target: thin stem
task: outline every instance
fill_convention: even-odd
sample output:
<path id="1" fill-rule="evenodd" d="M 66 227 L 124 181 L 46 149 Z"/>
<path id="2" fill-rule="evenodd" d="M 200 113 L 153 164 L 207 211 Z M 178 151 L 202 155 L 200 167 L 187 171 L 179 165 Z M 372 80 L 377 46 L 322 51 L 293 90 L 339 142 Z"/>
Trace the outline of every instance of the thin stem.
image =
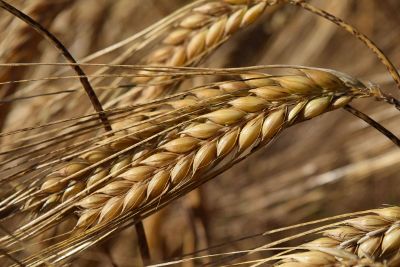
<path id="1" fill-rule="evenodd" d="M 143 223 L 144 222 L 140 221 L 135 224 L 135 225 L 139 246 L 139 248 L 143 263 L 144 266 L 146 266 L 150 264 L 150 254 L 148 245 L 144 228 Z"/>
<path id="2" fill-rule="evenodd" d="M 82 69 L 77 62 L 74 58 L 65 47 L 60 40 L 51 33 L 44 27 L 39 23 L 29 16 L 2 0 L 0 0 L 0 7 L 17 17 L 29 25 L 53 44 L 59 51 L 65 59 L 71 63 L 75 63 L 72 66 L 73 69 L 77 74 L 80 78 L 79 79 L 89 98 L 94 108 L 99 114 L 100 119 L 104 125 L 105 130 L 108 131 L 112 130 L 109 122 L 105 114 L 101 104 L 87 78 L 85 73 Z"/>
<path id="3" fill-rule="evenodd" d="M 394 134 L 377 122 L 371 118 L 367 115 L 349 105 L 345 105 L 344 109 L 354 115 L 363 120 L 383 134 L 395 144 L 399 147 L 400 147 L 400 142 L 399 138 L 394 135 Z"/>
<path id="4" fill-rule="evenodd" d="M 382 96 L 381 97 L 377 97 L 378 100 L 381 100 L 389 104 L 393 105 L 396 109 L 400 111 L 400 101 L 392 96 L 387 94 L 381 93 Z"/>

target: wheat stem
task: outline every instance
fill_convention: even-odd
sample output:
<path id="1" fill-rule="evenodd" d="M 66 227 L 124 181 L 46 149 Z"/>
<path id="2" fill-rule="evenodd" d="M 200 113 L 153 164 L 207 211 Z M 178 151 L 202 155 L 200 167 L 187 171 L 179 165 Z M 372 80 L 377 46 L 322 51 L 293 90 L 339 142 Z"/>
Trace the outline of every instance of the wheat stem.
<path id="1" fill-rule="evenodd" d="M 146 266 L 150 264 L 150 254 L 149 247 L 147 241 L 145 230 L 142 221 L 135 223 L 135 228 L 137 235 L 139 247 L 140 252 L 141 256 L 144 266 Z"/>
<path id="2" fill-rule="evenodd" d="M 354 108 L 350 105 L 348 105 L 344 106 L 345 111 L 346 110 L 357 117 L 363 120 L 376 129 L 384 135 L 390 140 L 397 146 L 400 147 L 400 141 L 398 137 L 396 136 L 391 132 L 380 124 L 371 118 L 369 116 Z"/>

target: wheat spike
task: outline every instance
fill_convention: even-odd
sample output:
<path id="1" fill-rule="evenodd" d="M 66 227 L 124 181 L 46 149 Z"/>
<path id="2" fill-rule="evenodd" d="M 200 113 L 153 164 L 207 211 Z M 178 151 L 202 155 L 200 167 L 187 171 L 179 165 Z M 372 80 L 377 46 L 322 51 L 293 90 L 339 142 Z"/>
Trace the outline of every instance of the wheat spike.
<path id="1" fill-rule="evenodd" d="M 388 264 L 374 261 L 374 260 L 364 258 L 362 259 L 355 257 L 344 250 L 340 249 L 335 249 L 331 248 L 321 249 L 315 248 L 305 252 L 301 252 L 289 255 L 282 256 L 283 260 L 279 263 L 273 266 L 282 267 L 304 267 L 308 266 L 319 267 L 325 266 L 326 267 L 374 267 L 395 266 Z"/>
<path id="2" fill-rule="evenodd" d="M 319 71 L 310 71 L 305 70 L 302 75 L 272 77 L 262 76 L 263 85 L 273 83 L 275 87 L 289 92 L 289 96 L 284 101 L 280 100 L 261 97 L 251 90 L 266 91 L 268 87 L 262 87 L 255 88 L 248 84 L 249 89 L 242 90 L 224 105 L 215 110 L 198 116 L 189 123 L 177 129 L 167 139 L 160 141 L 145 157 L 138 157 L 130 163 L 129 170 L 118 175 L 113 181 L 113 185 L 110 189 L 103 187 L 77 204 L 83 211 L 82 216 L 78 223 L 78 228 L 85 228 L 90 226 L 88 216 L 93 224 L 112 220 L 119 214 L 133 210 L 159 196 L 168 190 L 172 190 L 189 181 L 199 179 L 208 172 L 225 164 L 223 159 L 230 160 L 244 157 L 258 146 L 266 144 L 281 130 L 301 121 L 307 120 L 326 112 L 340 107 L 351 100 L 349 93 L 352 89 L 348 87 L 334 75 L 329 76 L 329 84 L 334 80 L 339 84 L 334 91 L 332 87 L 324 87 L 322 82 L 319 85 L 306 74 L 310 73 L 315 74 Z M 207 90 L 221 90 L 221 88 L 215 89 L 207 88 Z M 364 95 L 356 93 L 353 97 Z M 118 193 L 112 188 L 118 187 Z M 220 98 L 226 96 L 221 92 Z M 258 87 L 262 84 L 259 80 Z M 344 96 L 348 101 L 343 101 Z M 91 216 L 86 215 L 87 211 Z"/>
<path id="3" fill-rule="evenodd" d="M 164 36 L 162 40 L 146 58 L 143 63 L 147 65 L 170 66 L 189 66 L 194 65 L 216 48 L 239 30 L 248 26 L 261 16 L 267 5 L 267 1 L 240 1 L 236 2 L 228 1 L 210 1 L 196 7 L 191 10 L 188 14 L 178 21 L 172 29 Z M 150 99 L 154 99 L 173 92 L 175 83 L 173 77 L 174 76 L 164 75 L 157 77 L 151 77 L 155 73 L 147 71 L 139 71 L 137 77 L 133 79 L 133 82 L 142 86 L 144 83 L 147 87 L 139 87 L 111 101 L 115 105 L 120 99 L 124 98 L 120 104 L 140 103 Z"/>
<path id="4" fill-rule="evenodd" d="M 292 266 L 286 265 L 288 261 L 293 266 L 301 266 L 305 259 L 318 262 L 317 266 L 324 266 L 330 262 L 337 260 L 333 257 L 322 257 L 326 249 L 338 249 L 342 250 L 356 258 L 361 260 L 359 264 L 365 261 L 365 264 L 370 260 L 374 262 L 388 263 L 383 266 L 396 266 L 395 264 L 398 260 L 398 254 L 400 250 L 400 229 L 398 223 L 400 219 L 400 207 L 395 206 L 391 207 L 372 210 L 371 214 L 349 219 L 336 226 L 322 231 L 322 237 L 302 245 L 298 249 L 308 249 L 311 251 L 285 255 L 285 260 L 276 266 Z M 316 253 L 315 248 L 322 250 Z M 357 266 L 370 266 L 370 265 L 354 265 Z"/>

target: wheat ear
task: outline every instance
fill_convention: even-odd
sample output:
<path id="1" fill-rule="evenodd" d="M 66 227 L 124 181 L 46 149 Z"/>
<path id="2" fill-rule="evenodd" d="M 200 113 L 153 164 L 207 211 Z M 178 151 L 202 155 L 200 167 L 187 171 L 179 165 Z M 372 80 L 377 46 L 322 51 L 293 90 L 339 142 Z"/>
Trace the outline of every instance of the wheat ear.
<path id="1" fill-rule="evenodd" d="M 301 252 L 289 255 L 281 256 L 283 260 L 279 263 L 272 266 L 281 267 L 324 267 L 381 267 L 396 266 L 394 265 L 385 263 L 377 262 L 371 259 L 362 259 L 358 258 L 342 249 L 326 248 L 320 248 L 316 247 L 305 252 Z"/>
<path id="2" fill-rule="evenodd" d="M 78 224 L 78 228 L 86 228 L 91 225 L 112 220 L 122 213 L 129 212 L 151 201 L 160 197 L 168 191 L 174 190 L 184 183 L 199 179 L 204 175 L 219 168 L 228 162 L 244 157 L 257 147 L 265 145 L 280 131 L 296 123 L 313 118 L 325 112 L 342 107 L 348 103 L 354 97 L 368 96 L 349 88 L 337 77 L 325 72 L 303 70 L 303 75 L 254 78 L 243 83 L 250 88 L 239 91 L 240 95 L 229 92 L 235 97 L 227 100 L 225 106 L 219 106 L 216 110 L 203 114 L 199 114 L 188 123 L 174 129 L 169 133 L 149 151 L 145 153 L 141 152 L 130 161 L 128 170 L 120 174 L 109 183 L 81 201 L 77 204 L 83 211 Z M 224 96 L 221 87 L 217 89 L 206 88 L 198 91 L 199 95 L 214 95 Z"/>
<path id="3" fill-rule="evenodd" d="M 338 249 L 343 250 L 348 254 L 352 255 L 358 259 L 371 260 L 388 264 L 384 266 L 397 266 L 393 264 L 398 261 L 398 254 L 400 250 L 400 229 L 399 225 L 400 215 L 400 207 L 390 207 L 380 209 L 372 210 L 371 214 L 350 219 L 344 221 L 338 225 L 322 231 L 323 237 L 302 245 L 298 248 L 308 250 L 308 252 L 292 253 L 285 255 L 285 259 L 276 266 L 302 266 L 305 264 L 317 264 L 317 266 L 324 266 L 335 261 L 335 257 L 324 256 L 324 249 Z M 315 248 L 316 248 L 322 251 L 316 251 Z"/>
<path id="4" fill-rule="evenodd" d="M 304 70 L 299 75 L 275 77 L 270 77 L 265 75 L 257 76 L 246 76 L 247 80 L 241 81 L 222 82 L 216 85 L 203 87 L 190 92 L 188 96 L 179 100 L 169 101 L 163 104 L 161 109 L 157 111 L 152 111 L 153 116 L 164 113 L 171 113 L 168 124 L 165 116 L 158 119 L 148 120 L 141 122 L 143 115 L 136 116 L 122 124 L 136 124 L 138 125 L 129 129 L 130 134 L 126 133 L 127 137 L 119 138 L 109 138 L 102 141 L 103 145 L 95 149 L 90 150 L 64 166 L 48 175 L 36 196 L 40 199 L 49 197 L 44 206 L 53 205 L 72 196 L 86 187 L 90 186 L 111 173 L 117 175 L 119 170 L 125 167 L 145 152 L 128 155 L 114 159 L 113 167 L 109 168 L 99 167 L 94 171 L 94 175 L 89 173 L 87 168 L 132 145 L 136 144 L 161 130 L 181 122 L 183 117 L 176 119 L 171 111 L 175 108 L 185 108 L 197 113 L 196 109 L 203 109 L 208 104 L 209 98 L 217 98 L 216 102 L 225 99 L 230 99 L 230 106 L 235 109 L 225 111 L 228 114 L 236 114 L 238 122 L 233 123 L 244 123 L 240 119 L 248 120 L 247 116 L 254 116 L 254 112 L 263 111 L 267 108 L 302 101 L 334 91 L 347 92 L 352 89 L 347 86 L 336 76 L 327 72 L 312 70 Z M 180 140 L 186 144 L 177 143 L 176 146 L 191 145 L 193 149 L 200 143 L 202 138 L 211 138 L 215 134 L 229 130 L 222 121 L 215 119 L 213 124 L 205 123 L 195 127 L 191 130 L 199 132 L 191 134 L 192 139 L 188 138 Z M 351 96 L 343 96 L 343 105 L 351 100 Z M 212 116 L 220 116 L 224 111 L 215 110 Z M 252 108 L 246 108 L 246 105 L 259 105 Z M 328 95 L 325 101 L 330 101 Z M 199 120 L 206 120 L 202 116 Z M 205 112 L 211 108 L 206 107 Z M 196 104 L 203 102 L 201 106 Z M 212 109 L 222 108 L 218 106 Z M 218 104 L 222 106 L 227 104 Z"/>
<path id="5" fill-rule="evenodd" d="M 222 1 L 213 1 L 207 2 L 194 8 L 185 16 L 176 22 L 174 27 L 170 29 L 160 42 L 142 63 L 146 65 L 171 66 L 189 66 L 194 65 L 228 39 L 239 30 L 248 26 L 259 18 L 262 14 L 268 3 L 265 1 L 235 1 L 226 0 Z M 176 77 L 165 75 L 153 78 L 154 73 L 147 71 L 140 71 L 137 78 L 132 79 L 134 83 L 140 85 L 140 87 L 132 89 L 128 93 L 112 99 L 108 104 L 112 103 L 114 105 L 123 98 L 123 101 L 119 104 L 126 104 L 143 102 L 150 99 L 154 99 L 164 95 L 171 94 L 175 88 L 174 86 Z"/>

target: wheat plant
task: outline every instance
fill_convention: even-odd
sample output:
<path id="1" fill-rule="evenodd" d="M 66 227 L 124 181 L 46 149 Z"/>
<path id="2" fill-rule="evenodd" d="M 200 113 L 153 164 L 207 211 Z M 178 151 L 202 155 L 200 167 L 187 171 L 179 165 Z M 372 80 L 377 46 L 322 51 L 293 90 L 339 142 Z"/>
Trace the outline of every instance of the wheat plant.
<path id="1" fill-rule="evenodd" d="M 361 31 L 328 11 L 333 10 L 355 23 L 366 22 L 377 6 L 390 20 L 397 17 L 390 11 L 399 6 L 389 1 L 379 4 L 338 1 L 314 6 L 314 1 L 266 0 L 199 0 L 184 4 L 179 1 L 151 1 L 105 0 L 84 4 L 79 0 L 53 3 L 41 1 L 28 6 L 23 1 L 0 1 L 0 6 L 6 15 L 0 19 L 0 25 L 15 25 L 1 32 L 8 35 L 0 44 L 1 71 L 0 76 L 0 174 L 0 262 L 7 266 L 77 265 L 126 266 L 148 265 L 219 266 L 398 266 L 400 249 L 399 208 L 395 206 L 370 210 L 374 206 L 386 203 L 399 204 L 396 187 L 399 167 L 397 119 L 400 102 L 388 86 L 390 80 L 400 87 L 400 75 L 396 69 L 397 45 L 381 48 Z M 363 55 L 346 55 L 351 37 L 366 49 Z M 315 15 L 323 18 L 313 34 L 308 34 Z M 370 61 L 372 57 L 387 69 L 383 75 Z M 254 234 L 258 224 L 277 230 Z M 389 33 L 388 25 L 370 23 L 378 28 L 377 32 Z M 350 34 L 345 37 L 329 26 L 328 21 Z M 354 207 L 366 210 L 332 217 L 336 212 L 353 211 Z M 286 232 L 304 226 L 312 229 L 296 234 Z M 125 25 L 132 20 L 131 29 L 117 29 L 114 25 Z M 148 7 L 155 18 L 140 13 Z M 356 118 L 348 122 L 341 110 Z M 355 125 L 359 121 L 379 131 Z M 394 43 L 395 38 L 387 33 L 387 43 Z M 376 174 L 382 187 L 373 186 Z M 372 194 L 378 203 L 365 200 Z M 326 225 L 316 225 L 331 220 L 337 221 Z M 292 241 L 301 237 L 302 246 Z M 242 231 L 253 235 L 242 238 Z M 87 25 L 80 29 L 69 25 Z M 373 119 L 360 110 L 373 114 Z M 239 66 L 229 66 L 233 62 L 239 62 Z"/>

